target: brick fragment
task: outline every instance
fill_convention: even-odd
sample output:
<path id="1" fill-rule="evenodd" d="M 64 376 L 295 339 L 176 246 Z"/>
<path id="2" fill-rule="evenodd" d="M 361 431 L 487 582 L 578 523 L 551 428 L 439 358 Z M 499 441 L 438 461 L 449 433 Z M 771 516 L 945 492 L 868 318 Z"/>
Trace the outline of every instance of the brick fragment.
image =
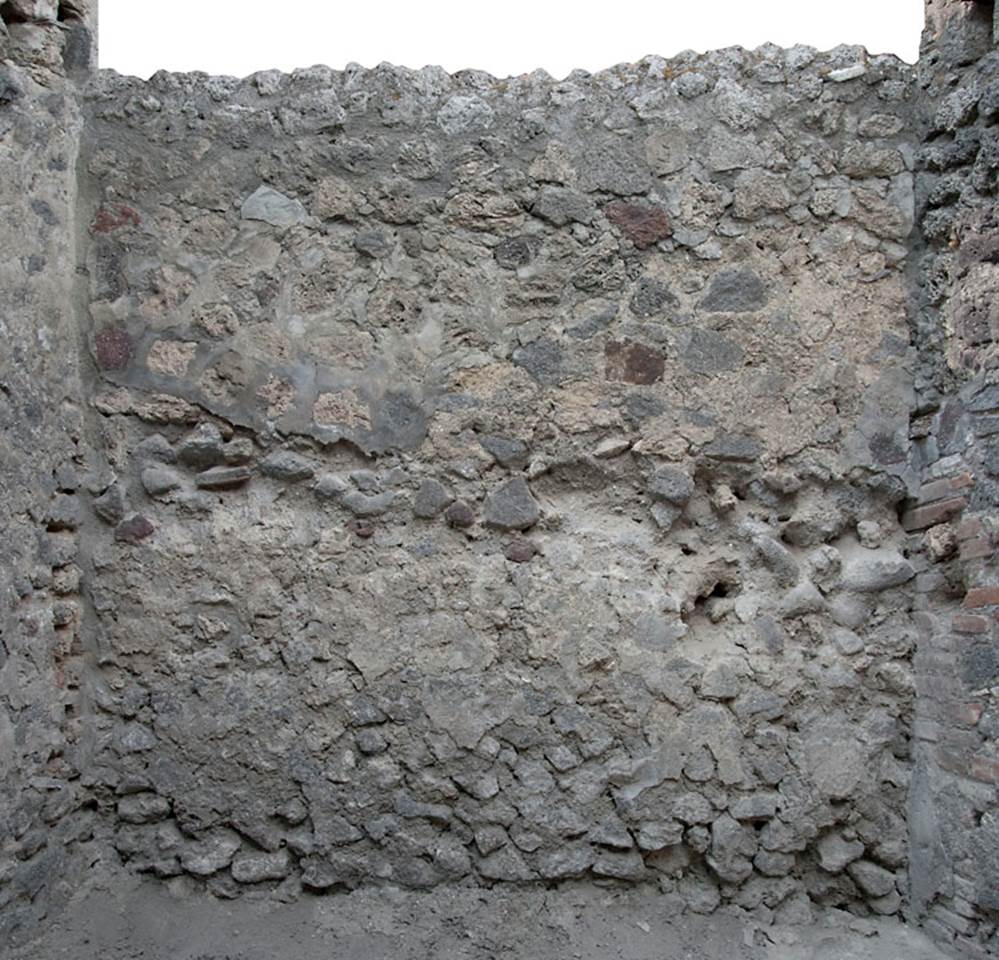
<path id="1" fill-rule="evenodd" d="M 918 494 L 917 503 L 923 505 L 957 495 L 974 485 L 974 477 L 968 473 L 963 473 L 956 476 L 936 480 L 922 486 Z"/>
<path id="2" fill-rule="evenodd" d="M 960 560 L 967 560 L 977 559 L 990 556 L 995 552 L 995 547 L 988 535 L 984 535 L 962 541 L 960 547 Z"/>
<path id="3" fill-rule="evenodd" d="M 999 585 L 993 585 L 994 586 L 979 587 L 969 590 L 965 598 L 963 605 L 967 608 L 977 608 L 999 604 Z"/>
<path id="4" fill-rule="evenodd" d="M 968 770 L 969 775 L 975 779 L 992 784 L 999 784 L 999 759 L 979 755 L 971 758 Z"/>
<path id="5" fill-rule="evenodd" d="M 957 633 L 968 634 L 981 634 L 987 632 L 988 628 L 988 620 L 984 617 L 979 615 L 965 614 L 958 614 L 953 617 L 951 625 L 953 631 Z"/>
<path id="6" fill-rule="evenodd" d="M 908 532 L 926 529 L 932 526 L 948 521 L 961 512 L 967 506 L 967 499 L 963 497 L 957 497 L 940 501 L 924 506 L 919 506 L 904 513 L 901 519 L 903 528 Z"/>

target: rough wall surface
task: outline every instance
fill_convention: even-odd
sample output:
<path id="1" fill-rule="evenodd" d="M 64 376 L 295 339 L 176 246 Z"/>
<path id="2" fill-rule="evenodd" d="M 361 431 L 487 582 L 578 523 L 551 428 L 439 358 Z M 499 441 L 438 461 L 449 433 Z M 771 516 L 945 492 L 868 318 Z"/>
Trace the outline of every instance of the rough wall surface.
<path id="1" fill-rule="evenodd" d="M 265 891 L 282 898 L 376 882 L 410 886 L 570 879 L 658 883 L 664 910 L 708 913 L 726 903 L 765 919 L 803 917 L 813 904 L 930 918 L 935 932 L 984 953 L 995 929 L 995 666 L 992 557 L 994 374 L 991 41 L 981 4 L 930 6 L 926 57 L 918 69 L 855 47 L 730 50 L 641 63 L 558 82 L 542 74 L 500 81 L 480 73 L 316 68 L 236 79 L 161 74 L 146 82 L 98 73 L 86 94 L 79 175 L 68 165 L 61 202 L 77 229 L 44 296 L 74 304 L 58 341 L 70 374 L 41 369 L 25 389 L 75 390 L 74 418 L 50 401 L 36 442 L 16 437 L 10 452 L 34 530 L 79 549 L 17 602 L 41 607 L 79 569 L 84 597 L 52 612 L 89 694 L 57 693 L 62 659 L 32 643 L 40 685 L 5 693 L 30 736 L 86 744 L 85 790 L 57 793 L 94 807 L 96 829 L 132 867 L 166 879 L 185 875 L 220 897 Z M 12 797 L 30 797 L 26 749 L 10 747 Z M 35 338 L 38 308 L 21 306 L 20 336 Z M 88 734 L 62 716 L 75 696 Z"/>
<path id="2" fill-rule="evenodd" d="M 676 909 L 712 910 L 722 900 L 762 911 L 803 911 L 812 900 L 896 912 L 904 889 L 914 626 L 896 507 L 911 483 L 906 454 L 912 379 L 904 264 L 915 204 L 907 125 L 912 72 L 893 58 L 768 48 L 643 63 L 557 84 L 544 75 L 511 80 L 387 69 L 262 74 L 242 82 L 162 75 L 147 84 L 105 74 L 89 99 L 91 346 L 106 457 L 118 480 L 99 502 L 108 524 L 93 546 L 99 583 L 101 767 L 123 857 L 162 876 L 191 873 L 225 896 L 257 883 L 324 890 L 376 879 L 420 887 L 471 876 L 485 882 L 593 876 L 659 883 Z"/>
<path id="3" fill-rule="evenodd" d="M 78 92 L 66 75 L 80 66 L 90 43 L 81 8 L 71 19 L 58 19 L 55 6 L 8 3 L 2 8 L 7 24 L 0 26 L 0 233 L 4 255 L 0 268 L 0 335 L 4 344 L 0 367 L 0 607 L 0 942 L 43 917 L 53 893 L 65 892 L 81 864 L 78 847 L 93 832 L 93 802 L 81 784 L 85 769 L 86 738 L 83 620 L 78 530 L 82 510 L 77 496 L 86 474 L 85 404 L 79 378 L 81 324 L 72 309 L 75 266 L 76 165 L 83 122 Z"/>

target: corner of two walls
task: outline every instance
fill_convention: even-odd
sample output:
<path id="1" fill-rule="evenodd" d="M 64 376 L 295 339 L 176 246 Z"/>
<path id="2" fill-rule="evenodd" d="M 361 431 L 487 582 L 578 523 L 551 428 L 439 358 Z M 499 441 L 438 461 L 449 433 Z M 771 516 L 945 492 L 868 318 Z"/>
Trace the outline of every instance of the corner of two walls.
<path id="1" fill-rule="evenodd" d="M 910 433 L 923 484 L 906 518 L 914 552 L 930 563 L 921 583 L 920 636 L 917 669 L 916 763 L 910 797 L 910 819 L 913 912 L 936 938 L 955 943 L 966 957 L 986 957 L 999 952 L 999 619 L 999 365 L 999 225 L 995 206 L 999 168 L 999 27 L 992 2 L 928 2 L 927 25 L 919 68 L 923 140 L 918 152 L 917 195 L 919 222 L 912 257 L 915 296 L 914 331 L 921 363 L 917 378 L 918 398 Z"/>
<path id="2" fill-rule="evenodd" d="M 87 405 L 80 378 L 82 300 L 76 277 L 77 164 L 84 117 L 77 82 L 86 78 L 93 63 L 93 25 L 83 3 L 58 4 L 44 0 L 10 0 L 0 10 L 0 202 L 2 208 L 0 282 L 0 546 L 0 942 L 8 943 L 31 934 L 54 903 L 68 895 L 87 864 L 84 850 L 93 833 L 96 817 L 86 786 L 89 758 L 86 680 L 87 610 L 81 561 L 82 492 L 91 477 L 92 444 L 87 436 Z"/>

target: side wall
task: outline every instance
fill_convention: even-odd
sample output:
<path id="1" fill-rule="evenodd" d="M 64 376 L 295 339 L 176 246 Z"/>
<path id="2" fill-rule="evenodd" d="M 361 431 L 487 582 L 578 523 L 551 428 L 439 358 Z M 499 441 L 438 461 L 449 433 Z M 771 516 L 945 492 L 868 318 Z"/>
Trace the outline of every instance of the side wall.
<path id="1" fill-rule="evenodd" d="M 912 254 L 918 295 L 917 332 L 921 364 L 917 381 L 920 397 L 910 430 L 923 477 L 922 489 L 905 518 L 913 552 L 931 564 L 918 587 L 922 595 L 917 669 L 916 770 L 909 801 L 914 911 L 936 937 L 957 942 L 964 957 L 987 956 L 999 952 L 999 598 L 999 347 L 999 222 L 995 208 L 999 162 L 999 55 L 992 3 L 930 3 L 921 64 L 923 146 L 920 150 L 917 183 L 922 243 Z"/>
<path id="2" fill-rule="evenodd" d="M 54 900 L 68 892 L 83 865 L 79 846 L 92 834 L 95 811 L 86 809 L 87 730 L 83 633 L 85 616 L 79 560 L 80 489 L 87 483 L 89 461 L 78 367 L 80 340 L 78 317 L 74 313 L 76 180 L 82 118 L 77 90 L 68 75 L 86 76 L 92 56 L 92 23 L 82 5 L 60 11 L 55 3 L 6 3 L 0 26 L 0 245 L 4 252 L 0 270 L 0 524 L 0 943 L 33 931 Z"/>

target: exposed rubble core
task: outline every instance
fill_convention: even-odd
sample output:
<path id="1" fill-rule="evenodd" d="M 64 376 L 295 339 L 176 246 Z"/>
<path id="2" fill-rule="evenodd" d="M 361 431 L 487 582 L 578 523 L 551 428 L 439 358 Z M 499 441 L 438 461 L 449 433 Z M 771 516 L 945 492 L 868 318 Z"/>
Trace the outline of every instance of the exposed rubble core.
<path id="1" fill-rule="evenodd" d="M 758 923 L 806 920 L 817 907 L 916 920 L 975 956 L 997 951 L 999 728 L 996 547 L 999 414 L 995 192 L 999 72 L 989 4 L 930 2 L 924 56 L 917 68 L 855 47 L 730 49 L 553 78 L 348 66 L 229 78 L 159 73 L 147 82 L 91 70 L 92 11 L 36 1 L 12 3 L 0 75 L 1 162 L 23 173 L 0 184 L 22 256 L 3 267 L 4 329 L 12 344 L 0 383 L 4 430 L 5 597 L 0 650 L 1 930 L 22 934 L 81 865 L 111 856 L 162 881 L 182 877 L 217 897 L 338 892 L 374 884 L 410 887 L 575 881 L 652 885 L 668 915 L 742 909 Z"/>

